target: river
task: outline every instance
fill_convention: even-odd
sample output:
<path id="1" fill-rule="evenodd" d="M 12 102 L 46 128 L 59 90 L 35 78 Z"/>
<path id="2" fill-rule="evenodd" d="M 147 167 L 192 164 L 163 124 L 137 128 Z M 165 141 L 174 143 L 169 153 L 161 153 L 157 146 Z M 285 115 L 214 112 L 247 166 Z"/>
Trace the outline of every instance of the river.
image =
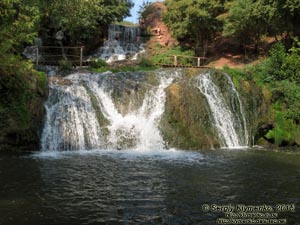
<path id="1" fill-rule="evenodd" d="M 69 224 L 190 224 L 198 224 L 209 225 L 216 224 L 217 218 L 224 218 L 224 213 L 204 212 L 202 208 L 202 204 L 231 205 L 241 204 L 250 205 L 259 205 L 294 204 L 299 207 L 300 199 L 300 151 L 284 149 L 279 151 L 260 149 L 230 149 L 193 151 L 167 150 L 149 150 L 145 151 L 131 150 L 120 151 L 119 150 L 100 150 L 53 152 L 43 152 L 21 155 L 0 155 L 0 179 L 1 183 L 0 194 L 0 225 Z M 278 218 L 287 218 L 287 224 L 299 224 L 300 218 L 299 208 L 294 212 L 279 213 Z"/>

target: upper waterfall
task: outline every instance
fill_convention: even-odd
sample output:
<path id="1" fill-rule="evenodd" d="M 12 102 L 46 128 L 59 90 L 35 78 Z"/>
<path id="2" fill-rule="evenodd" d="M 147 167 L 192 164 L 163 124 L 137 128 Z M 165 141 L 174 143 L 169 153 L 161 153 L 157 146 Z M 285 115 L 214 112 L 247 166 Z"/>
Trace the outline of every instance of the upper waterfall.
<path id="1" fill-rule="evenodd" d="M 116 61 L 128 59 L 134 60 L 137 59 L 138 55 L 144 53 L 145 51 L 143 43 L 141 41 L 141 31 L 139 27 L 130 27 L 118 25 L 110 25 L 108 31 L 108 40 L 104 41 L 104 46 L 100 47 L 95 55 L 96 56 L 101 58 L 105 60 L 109 63 Z"/>

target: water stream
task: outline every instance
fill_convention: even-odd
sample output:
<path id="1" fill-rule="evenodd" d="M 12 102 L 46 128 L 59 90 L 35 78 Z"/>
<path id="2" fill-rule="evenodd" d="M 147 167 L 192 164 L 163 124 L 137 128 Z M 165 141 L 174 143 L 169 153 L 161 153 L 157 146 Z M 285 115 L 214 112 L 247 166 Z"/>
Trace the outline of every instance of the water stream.
<path id="1" fill-rule="evenodd" d="M 238 107 L 234 104 L 229 104 L 226 100 L 219 87 L 215 84 L 213 80 L 210 72 L 199 75 L 197 78 L 197 86 L 206 98 L 211 112 L 211 120 L 216 128 L 217 132 L 219 136 L 223 147 L 228 147 L 232 148 L 235 147 L 248 146 L 248 134 L 247 127 L 244 110 L 238 93 L 235 88 L 230 78 L 227 74 L 223 74 L 222 76 L 226 77 L 229 85 L 229 90 L 232 94 L 230 95 L 234 98 L 228 100 L 238 102 Z"/>

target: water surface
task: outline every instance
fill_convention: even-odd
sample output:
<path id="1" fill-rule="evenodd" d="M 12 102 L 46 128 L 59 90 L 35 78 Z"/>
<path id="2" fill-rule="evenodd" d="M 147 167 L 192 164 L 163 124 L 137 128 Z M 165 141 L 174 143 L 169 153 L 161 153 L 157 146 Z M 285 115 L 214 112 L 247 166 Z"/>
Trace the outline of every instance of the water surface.
<path id="1" fill-rule="evenodd" d="M 257 150 L 251 149 L 245 150 L 229 150 L 224 149 L 198 152 L 172 150 L 152 151 L 134 151 L 98 150 L 71 152 L 44 152 L 18 156 L 0 155 L 0 216 L 0 224 L 6 225 L 63 224 L 198 224 L 216 224 L 215 220 L 224 215 L 210 212 L 203 212 L 201 204 L 250 204 L 254 205 L 267 204 L 271 205 L 292 203 L 297 205 L 297 213 L 290 213 L 280 214 L 280 218 L 288 218 L 288 224 L 297 224 L 300 220 L 299 208 L 300 198 L 300 153 L 292 150 L 278 151 Z"/>

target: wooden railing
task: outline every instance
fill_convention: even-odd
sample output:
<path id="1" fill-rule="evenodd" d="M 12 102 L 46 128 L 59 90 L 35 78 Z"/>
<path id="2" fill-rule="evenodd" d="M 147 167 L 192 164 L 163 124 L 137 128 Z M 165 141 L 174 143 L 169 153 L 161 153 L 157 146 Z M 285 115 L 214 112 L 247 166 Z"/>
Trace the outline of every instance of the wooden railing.
<path id="1" fill-rule="evenodd" d="M 181 55 L 171 55 L 166 57 L 158 63 L 159 66 L 166 67 L 182 67 L 201 68 L 207 68 L 207 66 L 204 66 L 204 64 L 207 59 L 206 57 L 197 57 Z"/>
<path id="2" fill-rule="evenodd" d="M 84 58 L 83 54 L 84 46 L 75 47 L 71 47 L 67 46 L 66 47 L 54 46 L 32 46 L 28 48 L 31 49 L 31 55 L 32 55 L 36 65 L 60 65 L 60 61 L 64 60 L 65 61 L 70 62 L 73 66 L 77 66 L 81 67 L 85 65 L 89 65 L 90 61 Z M 205 57 L 197 57 L 181 55 L 170 55 L 164 58 L 156 65 L 163 67 L 172 67 L 193 68 L 209 68 L 203 64 L 208 59 Z"/>
<path id="3" fill-rule="evenodd" d="M 75 47 L 71 47 L 67 46 L 66 47 L 54 46 L 31 46 L 31 52 L 34 53 L 35 57 L 33 57 L 36 65 L 59 65 L 60 61 L 63 60 L 70 62 L 73 65 L 82 67 L 86 60 L 84 60 L 83 55 L 84 46 Z"/>

